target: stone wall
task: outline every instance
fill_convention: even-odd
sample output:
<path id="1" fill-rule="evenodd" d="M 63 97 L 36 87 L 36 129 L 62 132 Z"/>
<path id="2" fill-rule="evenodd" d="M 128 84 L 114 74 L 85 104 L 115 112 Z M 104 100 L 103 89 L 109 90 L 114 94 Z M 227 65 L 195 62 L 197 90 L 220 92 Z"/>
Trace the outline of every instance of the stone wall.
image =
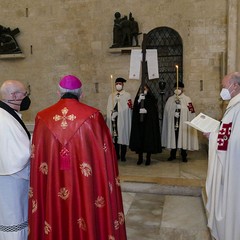
<path id="1" fill-rule="evenodd" d="M 56 102 L 58 98 L 57 93 L 57 84 L 60 77 L 66 74 L 75 74 L 82 79 L 84 86 L 84 95 L 83 102 L 98 108 L 105 114 L 108 95 L 111 91 L 110 74 L 115 78 L 121 76 L 128 79 L 130 58 L 130 54 L 112 53 L 108 49 L 112 44 L 112 36 L 114 13 L 118 11 L 123 15 L 128 15 L 131 11 L 135 20 L 139 22 L 140 31 L 145 34 L 157 27 L 166 26 L 172 28 L 178 32 L 183 39 L 184 59 L 184 82 L 186 86 L 186 94 L 192 98 L 197 113 L 203 112 L 215 118 L 219 118 L 222 113 L 221 107 L 222 103 L 219 97 L 222 68 L 221 56 L 226 53 L 227 45 L 227 0 L 150 0 L 146 1 L 140 0 L 126 0 L 122 1 L 104 0 L 54 0 L 48 1 L 44 0 L 38 1 L 23 0 L 19 1 L 1 0 L 0 5 L 1 10 L 0 25 L 12 28 L 18 27 L 21 32 L 16 38 L 26 58 L 18 59 L 0 59 L 0 83 L 7 79 L 17 79 L 31 85 L 31 93 L 32 105 L 30 110 L 24 114 L 24 120 L 30 123 L 34 121 L 35 116 L 38 111 Z M 124 88 L 131 93 L 133 99 L 140 83 L 136 80 L 129 80 Z M 96 94 L 95 83 L 99 84 L 99 92 Z M 200 92 L 200 79 L 203 83 L 203 90 Z"/>

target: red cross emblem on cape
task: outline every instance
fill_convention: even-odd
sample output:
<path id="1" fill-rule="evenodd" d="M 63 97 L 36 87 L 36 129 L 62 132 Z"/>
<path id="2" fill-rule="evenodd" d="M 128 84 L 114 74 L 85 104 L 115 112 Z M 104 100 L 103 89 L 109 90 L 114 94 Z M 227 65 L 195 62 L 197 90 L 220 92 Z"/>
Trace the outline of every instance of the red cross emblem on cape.
<path id="1" fill-rule="evenodd" d="M 127 103 L 129 108 L 132 109 L 133 107 L 133 105 L 131 99 L 129 99 Z"/>
<path id="2" fill-rule="evenodd" d="M 225 151 L 227 150 L 229 140 L 231 133 L 232 122 L 228 123 L 224 123 L 222 124 L 222 128 L 220 130 L 218 134 L 218 141 L 217 139 L 218 146 L 218 150 Z"/>
<path id="3" fill-rule="evenodd" d="M 59 153 L 60 159 L 61 170 L 69 169 L 70 165 L 71 153 L 68 148 L 68 144 L 72 137 L 75 133 L 86 120 L 95 114 L 98 110 L 79 102 L 74 99 L 61 99 L 60 101 L 51 107 L 42 111 L 39 115 L 45 122 L 49 129 L 60 143 L 62 147 Z"/>
<path id="4" fill-rule="evenodd" d="M 192 103 L 191 102 L 187 104 L 189 105 L 187 106 L 189 111 L 192 113 L 195 113 L 195 111 Z"/>

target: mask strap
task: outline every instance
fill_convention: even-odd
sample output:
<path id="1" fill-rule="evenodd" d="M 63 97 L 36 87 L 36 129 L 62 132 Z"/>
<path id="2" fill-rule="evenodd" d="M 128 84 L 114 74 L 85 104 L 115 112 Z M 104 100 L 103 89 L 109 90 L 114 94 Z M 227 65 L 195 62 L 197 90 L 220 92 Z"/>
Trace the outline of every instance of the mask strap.
<path id="1" fill-rule="evenodd" d="M 13 105 L 20 106 L 20 104 L 14 103 L 11 102 L 14 101 L 21 101 L 24 99 L 10 100 L 5 99 L 2 101 L 9 103 Z"/>

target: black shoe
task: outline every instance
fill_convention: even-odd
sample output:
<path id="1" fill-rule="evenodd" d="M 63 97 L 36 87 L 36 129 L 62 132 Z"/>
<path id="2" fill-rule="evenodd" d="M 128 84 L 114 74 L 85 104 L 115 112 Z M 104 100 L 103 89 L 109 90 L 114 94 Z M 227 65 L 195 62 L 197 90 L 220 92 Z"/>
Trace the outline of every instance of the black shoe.
<path id="1" fill-rule="evenodd" d="M 168 159 L 168 161 L 172 161 L 173 160 L 177 158 L 175 157 L 170 156 Z"/>
<path id="2" fill-rule="evenodd" d="M 183 157 L 182 160 L 182 162 L 188 162 L 187 158 L 185 157 Z"/>
<path id="3" fill-rule="evenodd" d="M 151 161 L 151 159 L 147 159 L 145 164 L 146 166 L 150 165 Z"/>
<path id="4" fill-rule="evenodd" d="M 121 161 L 124 162 L 126 161 L 126 158 L 125 157 L 121 157 Z"/>
<path id="5" fill-rule="evenodd" d="M 137 164 L 137 165 L 141 165 L 143 163 L 143 159 L 138 159 Z"/>

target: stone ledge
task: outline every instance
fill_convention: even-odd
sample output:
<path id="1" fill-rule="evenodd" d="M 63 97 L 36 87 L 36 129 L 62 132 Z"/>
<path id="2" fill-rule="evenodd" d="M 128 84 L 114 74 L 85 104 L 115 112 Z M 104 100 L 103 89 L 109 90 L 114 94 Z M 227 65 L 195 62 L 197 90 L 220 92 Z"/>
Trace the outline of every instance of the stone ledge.
<path id="1" fill-rule="evenodd" d="M 25 58 L 25 55 L 21 53 L 17 54 L 0 54 L 0 59 L 12 59 L 21 58 Z"/>
<path id="2" fill-rule="evenodd" d="M 205 179 L 197 179 L 181 178 L 161 177 L 143 176 L 139 176 L 121 175 L 120 173 L 120 178 L 121 182 L 128 182 L 143 183 L 156 184 L 172 186 L 194 187 L 204 187 L 205 185 Z"/>
<path id="3" fill-rule="evenodd" d="M 202 192 L 201 191 L 201 187 L 197 187 L 177 186 L 163 185 L 151 183 L 129 182 L 122 182 L 121 185 L 121 190 L 124 192 L 132 192 L 149 193 L 153 194 L 170 195 L 175 195 L 194 196 L 201 196 Z"/>
<path id="4" fill-rule="evenodd" d="M 119 47 L 121 48 L 109 48 L 109 52 L 112 53 L 120 53 L 124 54 L 125 53 L 129 53 L 130 55 L 131 51 L 131 50 L 136 49 L 141 49 L 141 47 L 121 47 L 123 48 Z"/>

